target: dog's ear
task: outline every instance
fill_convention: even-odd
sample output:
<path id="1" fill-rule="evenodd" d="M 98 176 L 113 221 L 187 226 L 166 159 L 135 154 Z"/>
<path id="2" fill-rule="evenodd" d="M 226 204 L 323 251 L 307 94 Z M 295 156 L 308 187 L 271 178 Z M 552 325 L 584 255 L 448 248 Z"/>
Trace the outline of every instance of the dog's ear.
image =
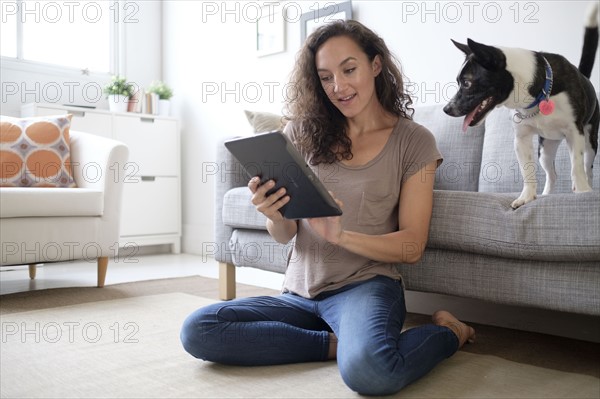
<path id="1" fill-rule="evenodd" d="M 505 69 L 506 65 L 506 58 L 502 51 L 495 47 L 482 44 L 474 41 L 470 39 L 467 39 L 468 45 L 474 55 L 476 61 L 482 65 L 485 68 L 489 70 L 494 70 Z"/>
<path id="2" fill-rule="evenodd" d="M 457 42 L 452 39 L 451 38 L 452 43 L 467 56 L 471 54 L 472 52 L 472 51 L 467 45 Z"/>

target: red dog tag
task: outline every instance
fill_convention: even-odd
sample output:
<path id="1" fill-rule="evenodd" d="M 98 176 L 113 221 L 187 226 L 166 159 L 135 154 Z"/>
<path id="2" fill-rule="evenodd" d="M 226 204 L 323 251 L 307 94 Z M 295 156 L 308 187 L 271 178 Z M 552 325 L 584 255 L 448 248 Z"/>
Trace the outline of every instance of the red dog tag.
<path id="1" fill-rule="evenodd" d="M 549 115 L 553 113 L 555 106 L 554 102 L 551 100 L 543 100 L 539 105 L 540 112 L 544 115 Z"/>

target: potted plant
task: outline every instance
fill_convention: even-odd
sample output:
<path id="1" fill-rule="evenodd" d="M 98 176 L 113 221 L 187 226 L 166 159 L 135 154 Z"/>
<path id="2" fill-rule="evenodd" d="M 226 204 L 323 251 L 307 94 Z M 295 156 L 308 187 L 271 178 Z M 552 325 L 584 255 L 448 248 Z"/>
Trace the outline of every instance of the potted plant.
<path id="1" fill-rule="evenodd" d="M 147 89 L 147 93 L 155 93 L 159 97 L 158 106 L 159 115 L 168 116 L 170 111 L 170 100 L 173 95 L 172 89 L 162 81 L 153 81 Z"/>
<path id="2" fill-rule="evenodd" d="M 127 110 L 129 98 L 133 93 L 134 88 L 132 84 L 127 82 L 126 78 L 117 75 L 112 77 L 110 82 L 105 86 L 104 91 L 107 94 L 109 103 L 109 110 L 116 112 L 126 112 Z"/>

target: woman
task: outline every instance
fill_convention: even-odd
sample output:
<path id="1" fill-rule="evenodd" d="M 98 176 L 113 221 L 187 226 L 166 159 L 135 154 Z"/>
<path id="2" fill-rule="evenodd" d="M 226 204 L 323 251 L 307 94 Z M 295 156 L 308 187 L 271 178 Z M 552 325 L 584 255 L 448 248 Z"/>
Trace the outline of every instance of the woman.
<path id="1" fill-rule="evenodd" d="M 291 119 L 285 130 L 345 211 L 342 216 L 295 221 L 284 219 L 278 210 L 290 199 L 283 188 L 270 195 L 265 194 L 275 185 L 271 180 L 263 184 L 255 177 L 248 184 L 256 209 L 267 217 L 267 229 L 274 239 L 284 244 L 296 239 L 286 273 L 282 294 L 278 296 L 240 299 L 211 305 L 195 312 L 185 321 L 181 336 L 185 349 L 197 358 L 226 364 L 245 365 L 265 365 L 337 359 L 343 380 L 352 390 L 365 395 L 390 395 L 428 372 L 439 362 L 453 354 L 474 335 L 474 330 L 445 311 L 435 312 L 432 324 L 401 332 L 406 312 L 401 277 L 393 264 L 418 262 L 425 247 L 431 217 L 435 171 L 442 159 L 432 134 L 411 120 L 409 109 L 411 102 L 404 89 L 402 76 L 383 40 L 357 21 L 337 21 L 317 29 L 308 39 L 301 51 L 292 78 L 295 96 L 287 102 Z"/>

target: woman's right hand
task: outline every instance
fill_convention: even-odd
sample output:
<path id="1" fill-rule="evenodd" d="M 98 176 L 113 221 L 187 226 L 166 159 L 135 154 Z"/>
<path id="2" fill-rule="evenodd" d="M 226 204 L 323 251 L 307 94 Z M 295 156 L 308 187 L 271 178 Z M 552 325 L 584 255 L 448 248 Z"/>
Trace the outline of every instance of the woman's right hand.
<path id="1" fill-rule="evenodd" d="M 259 177 L 253 177 L 248 183 L 248 187 L 253 194 L 251 201 L 258 211 L 270 220 L 274 222 L 280 222 L 284 220 L 283 216 L 279 210 L 287 203 L 289 202 L 290 198 L 286 193 L 285 188 L 281 188 L 275 192 L 267 196 L 267 192 L 275 186 L 275 182 L 270 180 L 261 185 Z"/>

